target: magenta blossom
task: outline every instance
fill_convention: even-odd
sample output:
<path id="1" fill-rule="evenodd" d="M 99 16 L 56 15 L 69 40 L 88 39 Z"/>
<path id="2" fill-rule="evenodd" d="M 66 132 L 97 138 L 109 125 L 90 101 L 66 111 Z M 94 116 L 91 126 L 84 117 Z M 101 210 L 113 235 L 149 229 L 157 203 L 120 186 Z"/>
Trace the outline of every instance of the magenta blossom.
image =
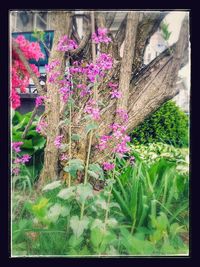
<path id="1" fill-rule="evenodd" d="M 114 90 L 110 92 L 111 96 L 111 99 L 116 98 L 118 99 L 122 97 L 122 93 L 121 92 L 117 90 Z"/>
<path id="2" fill-rule="evenodd" d="M 69 36 L 66 35 L 62 36 L 59 40 L 57 47 L 57 50 L 60 51 L 67 51 L 75 49 L 78 47 L 77 43 L 73 40 L 68 38 L 68 37 Z"/>
<path id="3" fill-rule="evenodd" d="M 60 160 L 63 161 L 68 160 L 69 159 L 67 155 L 64 153 L 63 152 L 60 156 Z"/>
<path id="4" fill-rule="evenodd" d="M 106 44 L 110 42 L 111 42 L 111 37 L 110 39 L 107 35 L 108 31 L 106 28 L 98 28 L 97 33 L 98 34 L 94 33 L 92 35 L 92 39 L 96 44 L 101 43 L 106 43 Z"/>
<path id="5" fill-rule="evenodd" d="M 108 86 L 113 89 L 117 89 L 118 87 L 118 83 L 114 83 L 110 82 L 109 81 Z"/>
<path id="6" fill-rule="evenodd" d="M 21 151 L 20 146 L 24 143 L 22 142 L 12 142 L 12 150 L 13 148 L 16 153 L 17 153 Z"/>
<path id="7" fill-rule="evenodd" d="M 60 135 L 56 137 L 54 143 L 55 146 L 59 149 L 61 147 L 61 143 L 63 138 L 63 135 Z"/>
<path id="8" fill-rule="evenodd" d="M 19 175 L 20 169 L 18 167 L 14 167 L 12 170 L 12 173 L 15 175 Z"/>
<path id="9" fill-rule="evenodd" d="M 16 158 L 14 161 L 14 163 L 18 164 L 19 163 L 24 163 L 29 162 L 29 161 L 31 158 L 31 156 L 27 154 L 25 154 L 20 158 Z"/>
<path id="10" fill-rule="evenodd" d="M 128 115 L 126 111 L 122 109 L 118 109 L 116 112 L 121 118 L 124 122 L 127 122 L 128 120 Z"/>
<path id="11" fill-rule="evenodd" d="M 104 162 L 103 165 L 103 169 L 107 171 L 111 170 L 115 168 L 115 164 L 114 163 Z"/>
<path id="12" fill-rule="evenodd" d="M 38 107 L 42 105 L 43 104 L 46 97 L 44 96 L 37 96 L 35 102 L 35 106 Z"/>
<path id="13" fill-rule="evenodd" d="M 108 144 L 107 145 L 108 141 L 112 138 L 112 136 L 108 136 L 104 135 L 100 137 L 100 141 L 99 144 L 95 147 L 97 148 L 101 151 L 107 148 Z"/>
<path id="14" fill-rule="evenodd" d="M 40 120 L 40 121 L 37 126 L 36 129 L 37 132 L 40 133 L 43 131 L 41 130 L 45 130 L 45 129 L 48 125 L 46 121 L 44 119 Z"/>
<path id="15" fill-rule="evenodd" d="M 24 163 L 29 162 L 29 161 L 31 158 L 31 156 L 27 154 L 24 154 L 21 159 L 21 162 Z"/>
<path id="16" fill-rule="evenodd" d="M 100 118 L 100 111 L 98 107 L 97 106 L 96 102 L 92 99 L 90 99 L 87 103 L 85 108 L 84 111 L 89 114 L 91 115 L 94 120 L 99 120 Z"/>
<path id="17" fill-rule="evenodd" d="M 61 64 L 59 60 L 53 60 L 52 62 L 47 65 L 45 65 L 45 69 L 47 73 L 52 71 L 55 67 L 60 65 Z"/>

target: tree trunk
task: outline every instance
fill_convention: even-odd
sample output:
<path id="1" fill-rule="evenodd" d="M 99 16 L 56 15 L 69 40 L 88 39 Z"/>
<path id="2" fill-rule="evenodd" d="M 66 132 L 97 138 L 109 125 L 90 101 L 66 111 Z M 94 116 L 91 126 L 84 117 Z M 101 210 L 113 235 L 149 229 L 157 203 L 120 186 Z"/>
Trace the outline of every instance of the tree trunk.
<path id="1" fill-rule="evenodd" d="M 47 139 L 45 151 L 44 162 L 44 166 L 42 172 L 40 176 L 40 185 L 44 184 L 48 180 L 53 180 L 57 179 L 58 175 L 58 150 L 54 144 L 55 137 L 59 134 L 59 130 L 58 125 L 60 121 L 60 98 L 58 89 L 59 89 L 57 84 L 49 83 L 48 80 L 48 74 L 47 76 L 47 95 L 48 101 L 45 107 L 46 122 L 48 123 L 48 130 L 46 134 Z M 55 30 L 54 31 L 54 36 L 53 45 L 49 60 L 49 64 L 54 60 L 59 60 L 62 64 L 55 69 L 61 72 L 61 74 L 64 74 L 65 65 L 64 54 L 63 52 L 57 51 L 57 46 L 59 38 L 64 35 L 69 35 L 70 31 L 71 21 L 71 13 L 62 11 L 56 12 L 50 12 L 51 29 Z"/>
<path id="2" fill-rule="evenodd" d="M 107 75 L 104 80 L 98 87 L 98 99 L 106 105 L 101 108 L 101 120 L 99 123 L 98 135 L 109 134 L 109 129 L 108 125 L 114 122 L 117 108 L 122 108 L 127 109 L 129 117 L 127 124 L 128 133 L 159 107 L 163 103 L 167 100 L 173 98 L 178 92 L 176 85 L 176 81 L 180 67 L 183 55 L 186 49 L 186 41 L 188 37 L 188 23 L 185 19 L 182 25 L 179 39 L 177 43 L 165 51 L 147 66 L 142 69 L 144 51 L 150 37 L 156 31 L 163 16 L 158 13 L 154 14 L 153 20 L 145 16 L 141 22 L 137 12 L 130 12 L 122 23 L 120 30 L 126 25 L 126 30 L 124 36 L 124 48 L 122 61 L 119 57 L 115 57 L 114 67 Z M 64 134 L 67 140 L 68 126 L 59 127 L 63 109 L 60 105 L 60 100 L 57 86 L 47 82 L 47 92 L 48 102 L 45 108 L 46 119 L 48 124 L 47 137 L 44 159 L 44 166 L 40 178 L 40 186 L 48 180 L 54 180 L 59 176 L 58 171 L 59 153 L 54 144 L 55 137 L 60 134 Z M 85 161 L 88 142 L 88 137 L 85 131 L 86 120 L 82 120 L 84 108 L 88 98 L 80 100 L 77 96 L 75 99 L 75 105 L 79 107 L 72 115 L 72 133 L 81 135 L 81 140 L 72 144 L 72 158 L 78 158 Z M 58 59 L 63 63 L 58 69 L 64 74 L 64 57 L 64 53 L 55 50 L 59 37 L 63 35 L 70 35 L 71 13 L 58 11 L 51 14 L 53 22 L 54 36 L 54 40 L 49 62 Z M 110 99 L 109 90 L 106 90 L 106 84 L 110 81 L 114 82 L 119 81 L 119 89 L 123 95 L 122 100 Z M 92 143 L 92 152 L 90 161 L 102 163 L 105 158 L 105 153 L 100 153 L 94 148 L 98 140 L 93 136 Z M 80 48 L 76 49 L 78 54 L 91 52 L 91 43 L 86 44 L 85 40 L 87 41 L 90 35 L 90 31 L 86 31 L 86 35 L 80 43 Z M 122 43 L 121 36 L 118 32 L 114 40 L 119 50 Z M 108 24 L 101 13 L 100 19 L 96 20 L 103 27 L 104 24 Z M 106 13 L 110 20 L 114 20 L 114 15 L 111 19 Z M 72 56 L 77 53 L 74 50 Z"/>

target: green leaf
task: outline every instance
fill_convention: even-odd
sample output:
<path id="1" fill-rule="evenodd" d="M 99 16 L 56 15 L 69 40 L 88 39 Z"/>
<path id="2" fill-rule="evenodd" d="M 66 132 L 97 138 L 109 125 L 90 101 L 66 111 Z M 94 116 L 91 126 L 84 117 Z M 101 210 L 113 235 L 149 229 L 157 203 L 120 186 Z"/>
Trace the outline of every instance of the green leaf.
<path id="1" fill-rule="evenodd" d="M 97 174 L 99 176 L 97 177 L 93 177 L 96 178 L 104 179 L 104 172 L 100 165 L 97 163 L 92 163 L 94 164 L 89 164 L 89 170 Z"/>
<path id="2" fill-rule="evenodd" d="M 87 228 L 89 224 L 89 219 L 87 217 L 83 217 L 83 218 L 81 221 L 77 215 L 76 216 L 72 216 L 70 220 L 70 227 L 71 227 L 73 232 L 77 239 L 78 238 L 83 234 L 83 233 L 86 228 L 87 230 Z"/>
<path id="3" fill-rule="evenodd" d="M 38 149 L 43 149 L 46 143 L 46 139 L 44 137 L 40 136 L 35 136 L 37 137 L 33 137 L 32 141 L 33 143 L 33 147 L 35 151 L 40 150 Z"/>
<path id="4" fill-rule="evenodd" d="M 74 189 L 76 188 L 74 187 L 69 187 L 71 188 L 66 188 L 61 190 L 58 194 L 57 196 L 62 199 L 66 200 L 74 196 L 75 194 Z"/>
<path id="5" fill-rule="evenodd" d="M 98 128 L 98 124 L 94 122 L 93 122 L 89 124 L 85 127 L 86 134 L 88 134 L 90 131 Z"/>
<path id="6" fill-rule="evenodd" d="M 97 179 L 99 178 L 99 175 L 93 171 L 88 170 L 89 177 L 90 176 L 94 178 Z"/>
<path id="7" fill-rule="evenodd" d="M 73 159 L 68 161 L 68 167 L 67 165 L 64 169 L 65 172 L 69 172 L 72 176 L 72 177 L 76 178 L 76 175 L 78 170 L 80 171 L 84 170 L 84 165 L 82 164 L 84 164 L 82 160 L 78 159 Z"/>
<path id="8" fill-rule="evenodd" d="M 88 183 L 89 184 L 83 185 L 85 184 L 79 184 L 77 187 L 76 193 L 77 195 L 77 200 L 81 202 L 81 203 L 85 201 L 89 198 L 93 197 L 94 196 L 93 189 L 92 185 Z"/>
<path id="9" fill-rule="evenodd" d="M 59 180 L 60 181 L 55 181 L 46 185 L 42 190 L 43 191 L 47 191 L 52 190 L 61 186 L 61 181 Z"/>
<path id="10" fill-rule="evenodd" d="M 104 236 L 104 233 L 102 228 L 94 227 L 96 228 L 91 229 L 91 241 L 92 245 L 96 248 L 101 244 Z"/>
<path id="11" fill-rule="evenodd" d="M 104 224 L 105 225 L 103 221 L 99 219 L 95 219 L 92 224 L 91 227 L 91 229 L 98 227 L 99 228 L 104 228 Z"/>
<path id="12" fill-rule="evenodd" d="M 71 139 L 74 141 L 79 141 L 81 138 L 82 137 L 78 134 L 72 134 Z"/>
<path id="13" fill-rule="evenodd" d="M 47 214 L 46 219 L 50 221 L 50 222 L 54 222 L 54 223 L 58 220 L 59 216 L 63 216 L 64 217 L 69 215 L 70 211 L 71 210 L 67 207 L 65 207 L 60 204 L 57 203 L 53 205 L 49 210 Z"/>

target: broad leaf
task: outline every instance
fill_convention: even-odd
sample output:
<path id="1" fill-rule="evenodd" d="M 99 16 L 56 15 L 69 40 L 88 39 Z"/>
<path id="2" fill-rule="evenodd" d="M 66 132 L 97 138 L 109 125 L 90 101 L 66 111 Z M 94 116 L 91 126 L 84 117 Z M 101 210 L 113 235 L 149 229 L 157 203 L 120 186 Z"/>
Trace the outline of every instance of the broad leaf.
<path id="1" fill-rule="evenodd" d="M 66 188 L 61 190 L 58 194 L 57 196 L 62 199 L 66 200 L 74 196 L 75 194 L 74 189 L 76 188 L 74 187 L 69 187 L 71 188 Z"/>
<path id="2" fill-rule="evenodd" d="M 55 223 L 58 219 L 60 215 L 61 216 L 65 217 L 65 216 L 69 215 L 70 211 L 68 207 L 65 207 L 60 204 L 57 203 L 51 207 L 48 212 L 46 217 L 47 219 L 48 220 Z"/>
<path id="3" fill-rule="evenodd" d="M 83 233 L 85 229 L 87 229 L 89 223 L 89 219 L 87 217 L 83 217 L 83 218 L 81 221 L 78 216 L 72 216 L 70 220 L 70 227 L 71 227 L 73 232 L 77 239 L 78 238 L 83 234 Z"/>
<path id="4" fill-rule="evenodd" d="M 85 127 L 86 134 L 88 134 L 90 131 L 98 128 L 98 124 L 97 124 L 94 122 L 93 122 L 89 124 Z"/>
<path id="5" fill-rule="evenodd" d="M 93 188 L 91 184 L 85 184 L 87 185 L 81 184 L 77 186 L 76 194 L 77 196 L 77 200 L 81 202 L 81 203 L 90 198 L 94 196 L 93 192 Z"/>
<path id="6" fill-rule="evenodd" d="M 47 191 L 52 190 L 61 186 L 61 181 L 59 180 L 60 181 L 55 181 L 51 183 L 46 185 L 42 190 L 43 191 Z"/>

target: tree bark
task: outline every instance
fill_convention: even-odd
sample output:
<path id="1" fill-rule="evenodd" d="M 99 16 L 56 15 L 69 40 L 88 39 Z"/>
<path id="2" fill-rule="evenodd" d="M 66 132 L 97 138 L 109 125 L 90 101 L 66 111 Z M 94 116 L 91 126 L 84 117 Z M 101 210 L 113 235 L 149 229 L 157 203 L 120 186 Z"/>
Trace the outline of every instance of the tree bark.
<path id="1" fill-rule="evenodd" d="M 58 175 L 58 150 L 54 144 L 54 141 L 57 135 L 59 135 L 59 130 L 58 126 L 60 121 L 60 104 L 59 89 L 57 84 L 47 83 L 47 95 L 48 101 L 45 106 L 46 120 L 48 124 L 47 139 L 45 151 L 44 161 L 44 165 L 39 181 L 39 186 L 41 186 L 48 180 L 53 180 L 57 179 Z M 64 74 L 65 64 L 64 53 L 57 50 L 57 45 L 60 37 L 64 35 L 68 35 L 69 36 L 71 28 L 70 29 L 71 23 L 71 13 L 62 11 L 56 12 L 51 12 L 51 27 L 54 31 L 54 37 L 52 49 L 49 61 L 50 64 L 53 60 L 58 60 L 62 63 L 56 70 L 60 71 L 61 74 Z M 47 82 L 48 80 L 48 73 L 47 75 Z"/>

